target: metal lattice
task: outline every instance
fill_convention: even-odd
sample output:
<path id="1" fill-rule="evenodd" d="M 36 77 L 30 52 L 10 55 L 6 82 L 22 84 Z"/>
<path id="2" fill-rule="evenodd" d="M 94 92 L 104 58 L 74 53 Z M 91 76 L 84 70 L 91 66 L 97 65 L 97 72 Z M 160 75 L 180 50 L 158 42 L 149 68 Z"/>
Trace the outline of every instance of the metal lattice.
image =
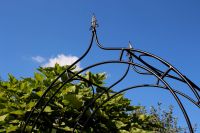
<path id="1" fill-rule="evenodd" d="M 200 95 L 199 97 L 200 88 L 185 76 L 179 72 L 176 68 L 166 61 L 159 57 L 150 53 L 140 50 L 133 48 L 129 42 L 129 48 L 121 48 L 105 47 L 100 43 L 98 38 L 96 29 L 98 26 L 95 16 L 93 16 L 91 26 L 92 35 L 90 43 L 88 48 L 82 56 L 75 62 L 71 65 L 56 78 L 46 90 L 37 103 L 32 109 L 31 112 L 27 118 L 22 132 L 26 131 L 26 127 L 30 124 L 30 118 L 34 117 L 34 122 L 31 123 L 32 126 L 31 133 L 37 122 L 45 108 L 55 96 L 62 88 L 66 84 L 74 80 L 75 77 L 77 77 L 81 80 L 87 82 L 93 86 L 97 87 L 103 90 L 99 95 L 95 97 L 89 102 L 87 106 L 85 106 L 83 111 L 76 119 L 76 123 L 74 126 L 74 132 L 78 125 L 79 127 L 79 122 L 84 114 L 89 108 L 98 99 L 104 94 L 105 94 L 112 88 L 123 80 L 127 76 L 128 72 L 132 70 L 141 75 L 147 75 L 151 76 L 156 77 L 157 81 L 152 84 L 142 84 L 128 87 L 119 91 L 111 96 L 95 109 L 92 113 L 87 119 L 82 126 L 82 131 L 86 127 L 88 123 L 92 118 L 100 107 L 108 101 L 117 95 L 126 91 L 137 88 L 152 87 L 164 89 L 169 91 L 174 98 L 181 110 L 184 116 L 188 126 L 190 132 L 194 133 L 190 119 L 186 110 L 182 102 L 178 96 L 179 95 L 185 98 L 193 104 L 198 108 L 200 108 Z M 90 81 L 79 75 L 81 73 L 97 66 L 103 65 L 106 64 L 123 64 L 127 65 L 126 71 L 124 73 L 117 81 L 108 87 L 106 89 Z M 115 51 L 119 51 L 120 55 L 118 59 L 109 61 L 105 61 L 94 64 L 87 67 L 75 73 L 72 71 L 70 69 L 83 59 L 89 52 L 94 43 L 95 40 L 97 45 L 100 49 L 110 51 L 110 52 Z M 195 96 L 195 98 L 193 98 L 187 94 L 182 91 L 177 90 L 171 87 L 169 82 L 165 80 L 166 77 L 183 83 L 187 85 Z M 51 96 L 48 101 L 47 101 L 42 106 L 41 104 L 43 100 L 52 88 L 56 86 L 56 82 L 60 77 L 66 73 L 71 75 L 66 81 L 65 80 L 62 84 Z M 163 71 L 158 68 L 156 68 L 151 64 L 145 61 L 143 57 L 148 57 L 156 60 L 160 62 L 163 66 L 167 67 L 167 71 Z M 126 61 L 122 60 L 124 55 L 129 55 Z M 33 116 L 33 115 L 34 111 L 38 111 L 38 116 Z M 176 73 L 175 75 L 170 74 L 170 72 Z M 94 90 L 93 93 L 94 95 Z"/>

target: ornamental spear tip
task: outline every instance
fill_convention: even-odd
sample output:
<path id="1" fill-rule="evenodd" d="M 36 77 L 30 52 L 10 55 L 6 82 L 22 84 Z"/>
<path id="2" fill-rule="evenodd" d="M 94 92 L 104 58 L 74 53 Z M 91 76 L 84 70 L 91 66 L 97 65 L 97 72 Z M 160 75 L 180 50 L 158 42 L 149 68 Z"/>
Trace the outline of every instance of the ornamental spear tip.
<path id="1" fill-rule="evenodd" d="M 129 44 L 128 44 L 130 49 L 132 49 L 133 48 L 131 42 L 129 40 Z"/>
<path id="2" fill-rule="evenodd" d="M 92 23 L 91 21 L 92 26 L 90 27 L 95 28 L 98 26 L 96 17 L 93 13 L 92 19 Z"/>

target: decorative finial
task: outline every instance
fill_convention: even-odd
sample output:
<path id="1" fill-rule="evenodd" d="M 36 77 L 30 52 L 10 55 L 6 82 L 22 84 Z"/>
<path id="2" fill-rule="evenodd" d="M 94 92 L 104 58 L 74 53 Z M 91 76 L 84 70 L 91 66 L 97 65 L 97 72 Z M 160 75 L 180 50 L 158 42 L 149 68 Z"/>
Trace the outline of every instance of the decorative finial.
<path id="1" fill-rule="evenodd" d="M 130 49 L 134 49 L 133 48 L 131 43 L 130 40 L 128 44 Z"/>
<path id="2" fill-rule="evenodd" d="M 128 51 L 127 53 L 127 57 L 128 55 L 130 62 L 132 59 L 133 61 L 132 56 L 129 52 L 132 52 L 131 51 L 133 48 L 131 42 L 129 41 L 128 45 L 128 49 L 129 53 Z"/>
<path id="3" fill-rule="evenodd" d="M 97 20 L 95 14 L 93 14 L 92 19 L 91 25 L 92 23 L 91 28 L 95 28 L 98 27 Z"/>

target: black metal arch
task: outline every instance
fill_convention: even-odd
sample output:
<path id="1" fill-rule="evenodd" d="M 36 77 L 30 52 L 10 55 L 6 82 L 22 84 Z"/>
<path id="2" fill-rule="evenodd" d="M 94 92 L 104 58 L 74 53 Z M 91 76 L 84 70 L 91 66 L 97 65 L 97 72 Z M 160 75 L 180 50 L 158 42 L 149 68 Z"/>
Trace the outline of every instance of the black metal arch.
<path id="1" fill-rule="evenodd" d="M 184 116 L 188 126 L 190 132 L 192 133 L 194 132 L 187 112 L 178 96 L 178 95 L 184 97 L 198 108 L 200 108 L 200 98 L 199 94 L 200 92 L 200 88 L 185 76 L 179 72 L 176 68 L 166 61 L 161 58 L 157 56 L 144 51 L 132 48 L 130 42 L 128 48 L 120 48 L 104 47 L 100 43 L 97 35 L 96 28 L 98 25 L 95 16 L 92 17 L 92 27 L 91 25 L 92 35 L 91 40 L 88 48 L 82 56 L 75 62 L 71 65 L 56 78 L 50 85 L 38 101 L 36 105 L 32 108 L 31 112 L 27 118 L 25 123 L 23 126 L 22 132 L 25 132 L 26 128 L 30 123 L 30 118 L 34 117 L 35 118 L 33 123 L 31 123 L 32 128 L 31 133 L 37 122 L 45 108 L 55 96 L 63 87 L 66 84 L 74 80 L 79 80 L 83 81 L 88 82 L 93 90 L 93 97 L 94 95 L 94 90 L 93 86 L 97 87 L 103 90 L 100 94 L 95 97 L 85 106 L 83 111 L 76 119 L 76 123 L 74 126 L 74 131 L 78 126 L 81 118 L 84 114 L 96 100 L 100 98 L 103 94 L 107 94 L 108 98 L 102 104 L 97 107 L 83 124 L 82 130 L 89 125 L 87 124 L 91 119 L 99 108 L 108 101 L 119 94 L 126 91 L 137 88 L 142 88 L 149 87 L 158 88 L 162 89 L 167 90 L 171 93 L 174 98 L 179 106 Z M 102 87 L 90 81 L 79 75 L 81 73 L 88 70 L 88 69 L 96 67 L 105 64 L 111 64 L 128 65 L 123 75 L 116 81 L 108 87 Z M 77 72 L 76 73 L 70 70 L 74 66 L 85 57 L 89 52 L 94 42 L 94 39 L 98 47 L 103 50 L 115 51 L 119 51 L 120 55 L 118 59 L 114 60 L 107 61 L 103 61 L 89 66 Z M 157 81 L 152 84 L 144 84 L 131 86 L 121 90 L 113 95 L 109 97 L 108 91 L 122 81 L 127 75 L 131 70 L 141 75 L 146 75 L 156 77 Z M 179 81 L 187 85 L 195 96 L 195 99 L 181 91 L 176 90 L 171 87 L 169 82 L 164 79 L 165 77 Z M 56 82 L 63 74 L 70 74 L 71 76 L 65 81 L 58 84 L 62 84 L 57 89 L 45 103 L 44 105 L 41 104 L 44 99 L 49 92 L 52 88 L 57 86 Z M 149 57 L 158 61 L 168 69 L 164 72 L 158 68 L 156 68 L 142 58 L 143 57 Z M 38 116 L 33 116 L 34 111 L 38 111 Z M 128 55 L 128 58 L 124 61 L 123 59 L 124 55 Z M 172 70 L 176 75 L 169 74 Z M 139 71 L 143 69 L 145 71 Z M 136 63 L 136 61 L 139 62 L 140 63 Z"/>

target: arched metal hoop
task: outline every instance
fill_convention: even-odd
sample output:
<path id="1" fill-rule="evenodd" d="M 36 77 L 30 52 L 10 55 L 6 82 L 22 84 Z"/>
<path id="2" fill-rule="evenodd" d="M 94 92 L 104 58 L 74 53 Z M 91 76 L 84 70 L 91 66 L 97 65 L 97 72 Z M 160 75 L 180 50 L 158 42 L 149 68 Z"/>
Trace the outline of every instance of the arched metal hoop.
<path id="1" fill-rule="evenodd" d="M 45 108 L 55 96 L 63 87 L 66 84 L 74 80 L 77 80 L 75 77 L 78 77 L 78 80 L 87 82 L 92 85 L 93 93 L 94 95 L 94 90 L 93 86 L 97 87 L 103 90 L 100 94 L 95 97 L 85 106 L 83 111 L 76 119 L 76 123 L 74 126 L 74 132 L 77 127 L 81 118 L 91 105 L 95 103 L 97 99 L 99 99 L 103 94 L 107 94 L 108 98 L 102 104 L 97 107 L 83 124 L 82 130 L 88 126 L 88 123 L 95 114 L 98 109 L 104 104 L 111 99 L 122 92 L 127 91 L 131 89 L 138 88 L 151 87 L 164 89 L 169 91 L 172 95 L 179 106 L 184 116 L 188 126 L 190 132 L 194 133 L 191 122 L 186 110 L 178 96 L 179 95 L 185 98 L 193 104 L 198 108 L 200 108 L 200 95 L 199 97 L 200 88 L 185 76 L 179 72 L 176 68 L 166 61 L 161 58 L 157 56 L 141 50 L 133 49 L 130 43 L 128 48 L 120 48 L 104 47 L 100 43 L 97 35 L 96 28 L 98 25 L 95 16 L 93 16 L 92 21 L 92 27 L 91 25 L 92 35 L 91 40 L 88 48 L 82 56 L 75 62 L 71 65 L 56 78 L 46 90 L 37 103 L 32 109 L 31 112 L 27 118 L 25 123 L 23 126 L 22 132 L 25 132 L 26 128 L 30 123 L 30 118 L 34 117 L 34 122 L 31 123 L 32 128 L 31 133 L 37 122 Z M 122 64 L 127 65 L 127 68 L 122 76 L 110 86 L 105 88 L 98 85 L 90 81 L 79 75 L 81 73 L 88 70 L 88 69 L 96 67 L 105 64 L 117 64 L 121 65 Z M 103 50 L 115 51 L 119 51 L 120 55 L 118 59 L 109 61 L 105 61 L 94 64 L 83 69 L 76 73 L 75 73 L 69 69 L 74 66 L 85 57 L 89 52 L 94 42 L 94 39 L 98 47 Z M 152 84 L 145 84 L 132 86 L 127 88 L 123 89 L 111 96 L 108 95 L 108 91 L 122 81 L 127 75 L 131 70 L 132 70 L 141 75 L 146 75 L 156 77 L 157 81 Z M 165 80 L 166 77 L 172 79 L 179 81 L 187 85 L 195 96 L 194 98 L 184 93 L 184 90 L 180 91 L 175 89 L 170 86 L 170 83 Z M 71 75 L 66 81 L 62 82 L 60 86 L 57 89 L 45 103 L 46 104 L 40 105 L 43 103 L 46 96 L 52 88 L 57 86 L 56 82 L 60 77 L 66 73 Z M 146 61 L 141 57 L 149 57 L 158 61 L 167 68 L 166 71 L 163 71 L 158 68 L 156 68 L 151 64 Z M 33 116 L 34 111 L 39 111 L 37 116 Z M 125 55 L 129 56 L 126 60 L 122 60 Z M 175 73 L 176 75 L 169 74 L 171 72 Z M 144 70 L 142 72 L 139 70 Z"/>

